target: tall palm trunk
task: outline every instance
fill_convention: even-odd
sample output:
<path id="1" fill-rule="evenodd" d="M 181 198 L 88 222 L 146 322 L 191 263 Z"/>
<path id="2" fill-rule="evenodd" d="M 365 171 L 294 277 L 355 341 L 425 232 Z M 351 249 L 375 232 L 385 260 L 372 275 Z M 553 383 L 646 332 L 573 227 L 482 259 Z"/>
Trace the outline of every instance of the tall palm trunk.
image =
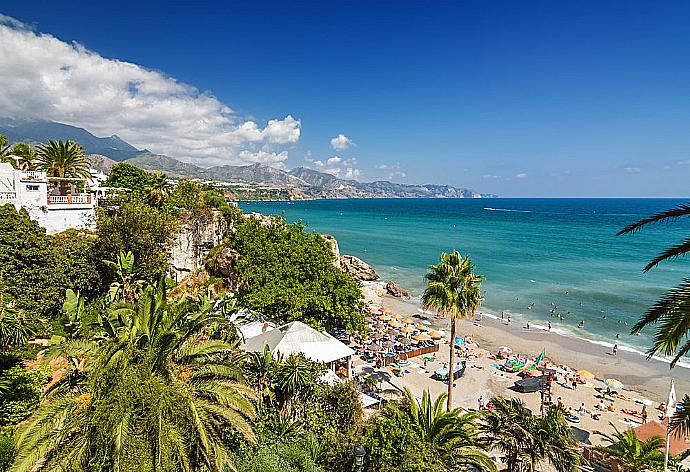
<path id="1" fill-rule="evenodd" d="M 454 372 L 454 366 L 455 344 L 454 344 L 456 325 L 456 319 L 451 316 L 450 320 L 451 324 L 450 331 L 450 346 L 449 350 L 448 379 L 448 386 L 447 407 L 447 411 L 451 411 L 453 403 L 453 394 Z"/>

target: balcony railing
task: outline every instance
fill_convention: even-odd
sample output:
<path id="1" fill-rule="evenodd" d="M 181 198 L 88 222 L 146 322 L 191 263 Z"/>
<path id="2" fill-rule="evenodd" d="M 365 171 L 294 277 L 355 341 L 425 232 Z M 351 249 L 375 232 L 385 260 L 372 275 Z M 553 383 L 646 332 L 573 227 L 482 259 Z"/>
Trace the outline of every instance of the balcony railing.
<path id="1" fill-rule="evenodd" d="M 22 181 L 23 180 L 45 180 L 46 176 L 45 172 L 39 171 L 24 171 L 21 176 Z"/>
<path id="2" fill-rule="evenodd" d="M 0 192 L 0 201 L 12 201 L 16 200 L 16 192 Z"/>
<path id="3" fill-rule="evenodd" d="M 75 195 L 48 195 L 48 204 L 91 204 L 91 194 L 79 194 Z"/>

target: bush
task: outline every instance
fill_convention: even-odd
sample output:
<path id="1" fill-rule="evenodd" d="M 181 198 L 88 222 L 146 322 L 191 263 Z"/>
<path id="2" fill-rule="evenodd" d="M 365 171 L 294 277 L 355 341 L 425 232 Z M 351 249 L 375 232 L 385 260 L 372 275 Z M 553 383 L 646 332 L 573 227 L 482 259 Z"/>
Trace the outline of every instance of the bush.
<path id="1" fill-rule="evenodd" d="M 229 244 L 240 256 L 236 264 L 236 269 L 240 283 L 238 299 L 241 306 L 255 310 L 284 322 L 299 320 L 319 329 L 347 328 L 356 330 L 364 325 L 361 310 L 361 293 L 357 282 L 334 265 L 335 257 L 326 241 L 317 233 L 307 233 L 302 225 L 297 223 L 289 225 L 283 220 L 275 218 L 265 225 L 257 218 L 250 218 L 237 225 L 236 231 L 229 235 Z"/>
<path id="2" fill-rule="evenodd" d="M 46 384 L 51 374 L 51 370 L 49 366 L 43 365 L 29 371 L 18 365 L 11 368 L 0 373 L 0 383 L 7 386 L 7 390 L 0 398 L 0 426 L 4 426 L 10 424 L 15 424 L 29 416 L 38 405 L 41 397 L 42 389 L 43 385 Z"/>
<path id="3" fill-rule="evenodd" d="M 116 207 L 99 207 L 97 214 L 97 230 L 98 240 L 96 246 L 96 253 L 99 259 L 115 261 L 121 251 L 126 253 L 130 251 L 134 254 L 136 262 L 141 271 L 141 277 L 153 281 L 161 274 L 166 272 L 168 267 L 168 245 L 176 234 L 177 222 L 176 217 L 166 211 L 153 208 L 134 196 L 127 198 L 122 198 Z"/>
<path id="4" fill-rule="evenodd" d="M 0 428 L 0 472 L 8 472 L 15 456 L 14 433 L 12 429 L 6 427 L 4 428 Z"/>

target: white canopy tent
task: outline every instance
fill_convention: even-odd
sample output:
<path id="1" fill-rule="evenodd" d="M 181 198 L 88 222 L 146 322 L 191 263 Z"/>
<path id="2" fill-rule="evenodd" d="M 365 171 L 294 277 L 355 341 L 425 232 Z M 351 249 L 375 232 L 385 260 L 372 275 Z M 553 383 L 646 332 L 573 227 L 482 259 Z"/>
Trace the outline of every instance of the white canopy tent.
<path id="1" fill-rule="evenodd" d="M 328 334 L 320 332 L 299 321 L 295 321 L 245 340 L 243 347 L 246 352 L 262 352 L 267 345 L 272 353 L 279 353 L 286 357 L 292 354 L 303 353 L 308 359 L 326 364 L 334 371 L 336 361 L 347 360 L 347 377 L 351 377 L 351 356 L 355 354 L 353 350 Z"/>

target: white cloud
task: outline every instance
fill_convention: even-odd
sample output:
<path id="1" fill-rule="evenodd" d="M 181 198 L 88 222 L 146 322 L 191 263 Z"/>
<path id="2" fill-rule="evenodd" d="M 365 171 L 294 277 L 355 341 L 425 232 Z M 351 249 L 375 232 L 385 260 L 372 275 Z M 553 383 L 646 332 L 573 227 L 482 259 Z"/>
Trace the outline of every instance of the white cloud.
<path id="1" fill-rule="evenodd" d="M 489 174 L 485 174 L 481 177 L 484 179 L 501 179 L 501 176 L 499 175 Z"/>
<path id="2" fill-rule="evenodd" d="M 638 173 L 642 170 L 638 167 L 625 167 L 623 170 L 627 173 Z"/>
<path id="3" fill-rule="evenodd" d="M 354 167 L 357 163 L 357 159 L 354 157 L 345 159 L 338 156 L 333 156 L 325 160 L 312 160 L 310 155 L 304 157 L 313 167 L 323 172 L 327 172 L 336 176 L 351 179 L 358 179 L 361 175 L 361 170 Z"/>
<path id="4" fill-rule="evenodd" d="M 389 174 L 388 173 L 387 180 L 403 179 L 407 177 L 406 173 L 402 171 L 396 171 Z"/>
<path id="5" fill-rule="evenodd" d="M 515 176 L 516 179 L 523 179 L 528 177 L 528 174 L 523 172 L 521 173 L 517 173 Z"/>
<path id="6" fill-rule="evenodd" d="M 341 133 L 335 137 L 330 140 L 330 144 L 333 149 L 338 151 L 342 151 L 346 150 L 351 146 L 355 144 L 350 138 Z"/>
<path id="7" fill-rule="evenodd" d="M 269 119 L 263 128 L 258 122 L 242 120 L 232 109 L 208 92 L 202 92 L 165 74 L 131 63 L 105 58 L 81 45 L 67 43 L 47 34 L 36 33 L 15 19 L 0 14 L 0 85 L 0 114 L 14 118 L 46 119 L 83 127 L 97 135 L 117 135 L 136 146 L 203 165 L 281 162 L 287 158 L 287 151 L 274 148 L 295 143 L 300 139 L 301 122 L 289 115 L 282 119 Z"/>

